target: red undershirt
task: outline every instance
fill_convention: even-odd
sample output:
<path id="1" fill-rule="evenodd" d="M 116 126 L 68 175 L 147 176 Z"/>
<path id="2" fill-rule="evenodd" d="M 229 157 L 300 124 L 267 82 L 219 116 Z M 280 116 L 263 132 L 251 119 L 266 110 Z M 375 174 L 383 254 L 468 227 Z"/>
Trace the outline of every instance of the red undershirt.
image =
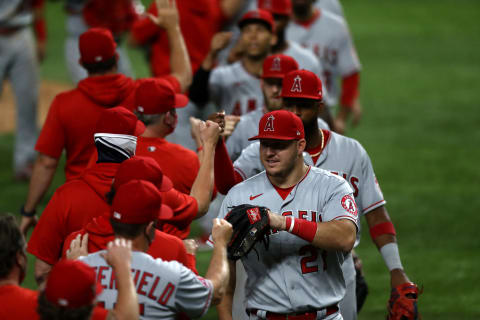
<path id="1" fill-rule="evenodd" d="M 295 187 L 295 185 L 290 187 L 285 188 L 281 188 L 276 186 L 272 184 L 275 188 L 280 196 L 281 196 L 284 201 L 286 198 L 294 187 Z"/>

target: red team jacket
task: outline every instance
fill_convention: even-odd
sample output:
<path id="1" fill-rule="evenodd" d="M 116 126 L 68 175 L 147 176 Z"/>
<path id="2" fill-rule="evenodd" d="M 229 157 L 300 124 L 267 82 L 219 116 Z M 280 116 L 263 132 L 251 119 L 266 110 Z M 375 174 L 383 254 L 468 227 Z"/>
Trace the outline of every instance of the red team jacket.
<path id="1" fill-rule="evenodd" d="M 150 255 L 154 258 L 160 258 L 166 261 L 177 261 L 198 274 L 195 265 L 195 257 L 188 254 L 182 241 L 178 238 L 160 231 L 156 230 L 154 240 L 146 253 Z M 93 219 L 85 227 L 80 230 L 70 234 L 65 241 L 62 256 L 65 259 L 67 250 L 70 246 L 71 241 L 78 235 L 88 233 L 89 237 L 88 244 L 88 253 L 92 253 L 106 249 L 108 243 L 114 239 L 114 235 L 113 230 L 109 221 L 109 213 L 108 213 Z"/>
<path id="2" fill-rule="evenodd" d="M 50 264 L 57 262 L 61 255 L 62 246 L 64 241 L 69 234 L 80 229 L 95 217 L 100 215 L 109 210 L 109 206 L 106 202 L 105 195 L 110 190 L 112 182 L 119 165 L 115 163 L 101 163 L 95 165 L 84 172 L 80 178 L 68 182 L 57 189 L 44 211 L 39 222 L 35 227 L 26 250 L 38 258 Z"/>

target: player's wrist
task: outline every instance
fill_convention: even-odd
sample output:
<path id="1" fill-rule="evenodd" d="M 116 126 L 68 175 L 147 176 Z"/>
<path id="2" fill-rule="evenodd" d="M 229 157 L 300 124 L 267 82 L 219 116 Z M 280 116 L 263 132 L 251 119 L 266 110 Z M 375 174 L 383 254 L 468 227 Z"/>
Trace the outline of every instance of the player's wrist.
<path id="1" fill-rule="evenodd" d="M 35 208 L 31 209 L 30 208 L 26 209 L 26 205 L 23 205 L 20 209 L 20 215 L 23 217 L 31 218 L 35 216 L 36 214 L 36 210 Z"/>
<path id="2" fill-rule="evenodd" d="M 295 235 L 309 242 L 313 242 L 318 226 L 316 222 L 309 221 L 302 219 L 295 218 L 292 216 L 288 216 L 284 218 L 286 223 L 285 229 L 286 231 Z"/>

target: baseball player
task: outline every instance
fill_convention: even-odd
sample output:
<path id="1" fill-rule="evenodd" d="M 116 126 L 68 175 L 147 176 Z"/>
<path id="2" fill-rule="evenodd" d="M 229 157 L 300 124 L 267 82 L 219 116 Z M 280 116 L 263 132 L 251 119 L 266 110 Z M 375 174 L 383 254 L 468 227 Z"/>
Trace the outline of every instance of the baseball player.
<path id="1" fill-rule="evenodd" d="M 212 48 L 199 69 L 196 73 L 190 91 L 190 98 L 200 107 L 204 106 L 210 99 L 219 108 L 224 109 L 226 114 L 240 115 L 263 107 L 263 97 L 260 87 L 260 77 L 264 60 L 271 50 L 271 46 L 275 43 L 274 24 L 273 18 L 269 12 L 264 10 L 248 11 L 238 23 L 241 33 L 241 41 L 245 48 L 245 53 L 240 61 L 233 64 L 213 68 L 216 55 L 219 51 L 230 39 L 228 34 L 219 34 L 223 41 L 219 45 L 212 41 Z"/>
<path id="2" fill-rule="evenodd" d="M 360 216 L 365 216 L 370 232 L 371 237 L 379 250 L 390 272 L 392 289 L 409 281 L 408 277 L 404 271 L 401 262 L 395 236 L 395 230 L 386 210 L 384 198 L 374 173 L 372 165 L 367 153 L 358 141 L 324 129 L 319 129 L 316 120 L 322 106 L 318 102 L 321 97 L 320 87 L 314 74 L 299 70 L 285 75 L 282 91 L 283 102 L 286 109 L 295 112 L 302 120 L 304 124 L 307 144 L 307 148 L 304 157 L 306 163 L 329 171 L 346 179 L 354 191 L 354 196 L 358 205 Z M 224 169 L 223 175 L 216 177 L 226 179 L 222 182 L 216 182 L 220 192 L 226 192 L 225 186 L 247 179 L 264 170 L 263 164 L 258 160 L 259 154 L 259 143 L 249 145 L 234 163 L 235 171 L 235 179 L 232 166 L 229 177 L 228 170 Z M 356 319 L 355 274 L 352 256 L 348 255 L 342 267 L 347 287 L 347 292 L 340 305 L 342 314 L 345 319 Z M 220 159 L 216 158 L 216 163 L 222 161 L 224 168 L 227 168 L 228 159 Z M 358 231 L 355 246 L 359 245 L 360 237 Z"/>
<path id="3" fill-rule="evenodd" d="M 109 190 L 116 172 L 121 162 L 131 157 L 135 154 L 137 135 L 142 132 L 142 125 L 132 112 L 122 107 L 105 109 L 97 124 L 94 139 L 98 154 L 98 161 L 93 166 L 86 170 L 80 178 L 69 181 L 57 189 L 41 216 L 38 223 L 33 232 L 28 245 L 28 251 L 37 257 L 35 268 L 36 279 L 39 283 L 43 282 L 45 276 L 60 256 L 63 242 L 70 233 L 78 230 L 93 218 L 102 214 L 108 210 L 105 195 Z"/>
<path id="4" fill-rule="evenodd" d="M 306 145 L 304 128 L 300 119 L 292 113 L 283 109 L 264 114 L 260 122 L 258 135 L 250 139 L 260 140 L 260 158 L 265 171 L 233 187 L 226 196 L 221 208 L 219 217 L 225 216 L 231 207 L 246 203 L 270 208 L 269 221 L 272 231 L 270 235 L 268 249 L 261 244 L 255 246 L 259 256 L 251 254 L 241 259 L 247 274 L 245 289 L 246 310 L 250 319 L 287 319 L 291 317 L 305 319 L 343 319 L 338 312 L 338 304 L 346 291 L 341 265 L 355 242 L 358 212 L 353 196 L 353 191 L 345 180 L 324 170 L 304 164 L 303 153 Z M 235 284 L 232 280 L 227 294 L 218 309 L 221 319 L 232 319 L 232 301 Z M 235 266 L 231 263 L 231 280 L 235 279 Z M 252 211 L 252 220 L 256 217 Z"/>
<path id="5" fill-rule="evenodd" d="M 155 186 L 149 182 L 138 180 L 133 180 L 119 187 L 113 201 L 111 223 L 116 237 L 132 240 L 132 263 L 131 267 L 139 302 L 141 319 L 152 319 L 156 318 L 173 319 L 178 312 L 184 312 L 192 318 L 200 317 L 205 314 L 210 306 L 216 304 L 222 299 L 228 279 L 229 270 L 226 258 L 226 244 L 230 239 L 232 231 L 230 224 L 220 219 L 214 219 L 212 232 L 215 243 L 210 265 L 205 278 L 197 276 L 192 272 L 177 262 L 173 261 L 168 262 L 153 258 L 144 253 L 150 245 L 153 237 L 154 224 L 159 214 L 159 209 L 162 205 L 160 194 Z M 112 280 L 112 269 L 107 265 L 102 257 L 103 250 L 80 259 L 97 270 L 97 281 L 104 289 L 98 300 L 108 308 L 116 301 L 117 290 Z"/>
<path id="6" fill-rule="evenodd" d="M 0 96 L 1 94 L 4 80 L 10 80 L 15 97 L 17 110 L 16 131 L 13 159 L 13 169 L 15 178 L 21 181 L 28 181 L 32 173 L 32 167 L 35 156 L 34 147 L 37 136 L 37 127 L 36 123 L 38 95 L 38 71 L 37 60 L 42 61 L 45 55 L 46 37 L 46 25 L 43 15 L 44 0 L 9 0 L 11 1 L 0 1 Z M 30 27 L 33 23 L 36 39 L 34 40 Z"/>
<path id="7" fill-rule="evenodd" d="M 118 68 L 119 72 L 127 76 L 132 77 L 133 73 L 130 60 L 126 51 L 121 45 L 124 37 L 124 33 L 129 29 L 135 19 L 137 19 L 137 11 L 143 10 L 143 6 L 139 6 L 139 2 L 132 0 L 104 1 L 106 0 L 66 0 L 65 9 L 66 13 L 65 26 L 67 33 L 64 49 L 65 59 L 72 82 L 76 84 L 88 76 L 88 72 L 77 63 L 81 57 L 81 53 L 79 49 L 79 37 L 90 28 L 106 28 L 112 32 L 118 45 L 116 51 L 118 58 Z"/>
<path id="8" fill-rule="evenodd" d="M 342 17 L 325 10 L 319 10 L 313 6 L 313 0 L 292 0 L 294 20 L 287 26 L 286 35 L 287 40 L 295 41 L 312 50 L 321 62 L 324 69 L 326 86 L 331 100 L 328 105 L 341 105 L 335 120 L 335 129 L 340 133 L 344 132 L 347 119 L 349 114 L 353 115 L 354 124 L 358 122 L 361 116 L 361 108 L 358 100 L 359 74 L 361 66 L 346 23 Z M 337 83 L 338 78 L 342 79 L 342 87 L 341 94 Z"/>

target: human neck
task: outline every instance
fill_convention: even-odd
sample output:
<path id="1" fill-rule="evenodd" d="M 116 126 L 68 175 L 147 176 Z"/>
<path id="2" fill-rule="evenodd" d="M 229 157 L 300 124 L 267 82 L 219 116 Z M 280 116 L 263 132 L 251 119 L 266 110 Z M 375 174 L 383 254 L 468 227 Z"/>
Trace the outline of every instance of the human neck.
<path id="1" fill-rule="evenodd" d="M 246 56 L 242 59 L 242 64 L 246 71 L 250 74 L 256 77 L 260 77 L 262 72 L 264 56 L 260 59 L 252 59 Z"/>
<path id="2" fill-rule="evenodd" d="M 303 156 L 299 156 L 292 171 L 291 171 L 285 176 L 273 176 L 267 175 L 271 183 L 275 186 L 281 188 L 288 188 L 294 186 L 303 179 L 308 170 L 308 166 L 304 163 Z"/>
<path id="3" fill-rule="evenodd" d="M 147 240 L 143 234 L 140 234 L 139 236 L 134 239 L 132 239 L 132 251 L 134 251 L 147 252 L 149 248 L 150 245 Z"/>
<path id="4" fill-rule="evenodd" d="M 288 41 L 286 41 L 285 37 L 285 33 L 284 31 L 277 33 L 277 42 L 272 48 L 272 53 L 277 54 L 278 54 L 282 53 L 288 49 L 289 45 Z"/>
<path id="5" fill-rule="evenodd" d="M 1 279 L 0 282 L 0 286 L 9 285 L 20 285 L 19 281 L 20 277 L 20 271 L 18 267 L 14 266 L 11 271 L 6 277 Z"/>
<path id="6" fill-rule="evenodd" d="M 309 128 L 305 128 L 306 150 L 312 149 L 318 147 L 322 142 L 322 138 L 323 136 L 319 129 L 317 125 L 316 125 Z"/>
<path id="7" fill-rule="evenodd" d="M 315 7 L 312 5 L 309 6 L 311 7 L 307 10 L 306 10 L 305 14 L 302 14 L 294 13 L 294 18 L 299 21 L 301 22 L 305 22 L 310 20 L 313 16 L 315 13 Z"/>
<path id="8" fill-rule="evenodd" d="M 166 130 L 162 130 L 162 127 L 158 125 L 155 124 L 153 125 L 146 126 L 146 128 L 142 135 L 140 136 L 147 138 L 165 138 L 166 134 Z"/>

